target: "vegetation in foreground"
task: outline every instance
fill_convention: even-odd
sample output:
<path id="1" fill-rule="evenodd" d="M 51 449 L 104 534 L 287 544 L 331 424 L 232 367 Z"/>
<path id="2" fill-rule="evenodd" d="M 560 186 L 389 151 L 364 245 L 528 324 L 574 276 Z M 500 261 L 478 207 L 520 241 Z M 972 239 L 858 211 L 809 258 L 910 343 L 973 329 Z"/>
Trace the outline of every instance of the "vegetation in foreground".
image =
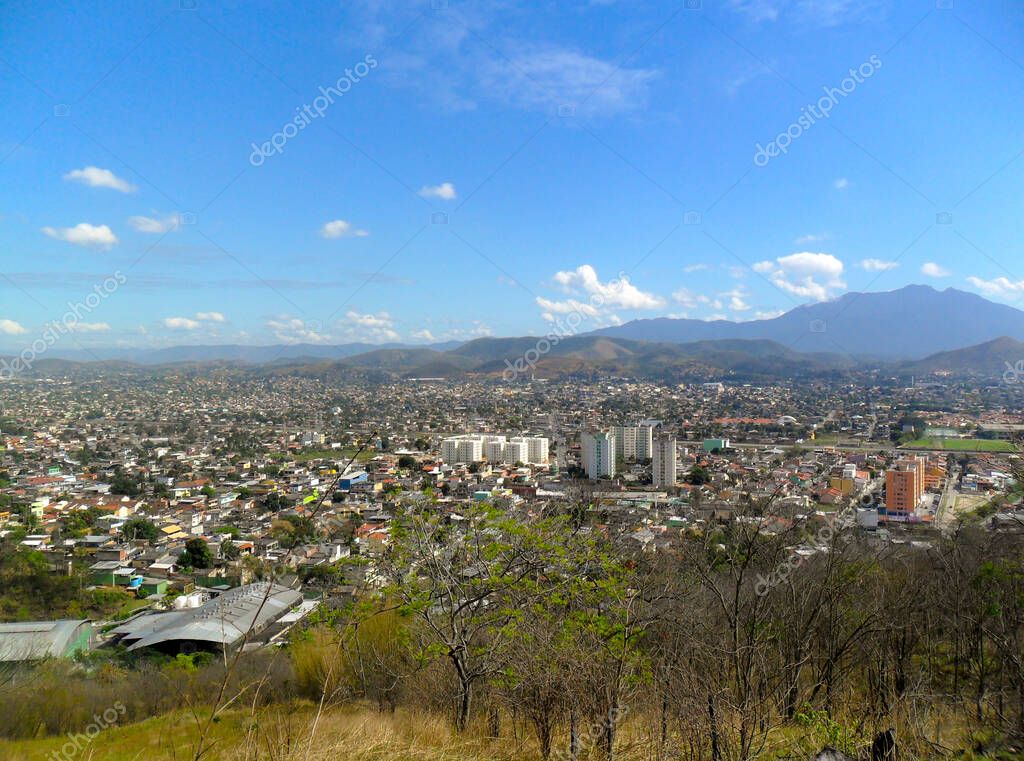
<path id="1" fill-rule="evenodd" d="M 497 737 L 486 721 L 475 721 L 462 733 L 456 732 L 447 717 L 409 707 L 386 713 L 364 703 L 321 708 L 312 701 L 291 701 L 255 710 L 238 708 L 223 712 L 204 740 L 207 749 L 200 758 L 210 761 L 515 761 L 540 758 L 538 743 L 523 717 L 504 716 Z M 93 761 L 177 761 L 192 759 L 201 739 L 194 715 L 187 711 L 177 711 L 132 724 L 115 726 L 99 734 L 78 753 L 66 755 Z M 848 745 L 850 730 L 811 714 L 783 730 L 776 730 L 767 760 L 808 759 L 824 747 Z M 691 757 L 687 754 L 661 753 L 650 741 L 650 728 L 641 717 L 623 719 L 616 756 L 619 761 L 647 761 Z M 15 741 L 0 740 L 0 756 L 7 761 L 52 761 L 68 741 L 67 736 Z M 980 744 L 954 756 L 965 761 L 982 758 L 1013 759 L 1013 751 L 986 753 Z M 578 761 L 604 759 L 606 755 L 591 735 L 581 742 Z M 950 737 L 960 735 L 963 725 L 953 716 L 947 717 Z M 555 757 L 567 760 L 565 751 Z M 936 751 L 934 758 L 945 757 Z"/>
<path id="2" fill-rule="evenodd" d="M 123 706 L 113 727 L 105 729 L 86 752 L 96 759 L 500 758 L 677 759 L 700 761 L 800 758 L 828 744 L 852 755 L 862 754 L 877 731 L 896 728 L 902 761 L 930 758 L 1019 757 L 1024 738 L 1024 558 L 1020 537 L 965 528 L 927 548 L 866 543 L 855 535 L 766 513 L 756 506 L 727 524 L 679 534 L 663 551 L 644 553 L 581 500 L 546 515 L 518 515 L 480 504 L 457 516 L 422 506 L 398 509 L 391 548 L 374 562 L 372 582 L 352 607 L 321 610 L 286 648 L 213 658 L 198 655 L 130 661 L 100 652 L 78 664 L 57 663 L 10 675 L 0 690 L 0 735 L 11 739 L 3 758 L 46 756 L 67 733 L 83 733 L 110 706 Z M 801 556 L 792 550 L 811 539 L 829 550 Z"/>

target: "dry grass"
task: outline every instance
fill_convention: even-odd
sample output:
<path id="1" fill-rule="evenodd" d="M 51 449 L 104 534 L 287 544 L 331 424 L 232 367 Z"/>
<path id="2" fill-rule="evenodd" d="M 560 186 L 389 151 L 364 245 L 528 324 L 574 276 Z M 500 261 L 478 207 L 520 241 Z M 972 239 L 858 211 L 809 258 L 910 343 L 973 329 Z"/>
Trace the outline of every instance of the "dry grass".
<path id="1" fill-rule="evenodd" d="M 488 738 L 482 718 L 460 737 L 442 715 L 404 709 L 385 714 L 368 705 L 346 705 L 326 710 L 317 723 L 316 734 L 310 737 L 317 709 L 311 701 L 275 704 L 253 712 L 241 708 L 225 712 L 212 728 L 212 748 L 201 758 L 205 761 L 524 761 L 540 758 L 533 735 L 523 726 L 513 727 L 505 716 L 500 739 Z M 186 712 L 179 711 L 144 721 L 108 729 L 77 751 L 63 756 L 53 756 L 68 739 L 52 737 L 18 741 L 0 741 L 0 760 L 14 761 L 193 761 L 197 731 L 194 718 Z M 821 731 L 791 724 L 777 729 L 763 755 L 764 759 L 807 759 L 829 741 Z M 655 761 L 659 756 L 650 738 L 658 736 L 652 719 L 636 715 L 627 720 L 620 729 L 616 758 L 622 761 Z M 963 716 L 946 713 L 932 718 L 936 729 L 942 725 L 944 738 L 951 745 L 945 749 L 906 748 L 905 759 L 951 757 L 953 747 L 963 747 Z M 581 761 L 594 761 L 603 755 L 591 747 L 580 754 Z"/>
<path id="2" fill-rule="evenodd" d="M 348 706 L 327 710 L 318 723 L 316 735 L 309 737 L 316 709 L 310 702 L 269 707 L 254 714 L 245 710 L 228 711 L 213 727 L 213 748 L 202 758 L 206 761 L 324 761 L 342 759 L 365 761 L 405 759 L 425 761 L 491 759 L 500 761 L 536 757 L 531 737 L 518 750 L 511 736 L 493 740 L 484 737 L 482 732 L 470 731 L 460 738 L 441 717 L 403 710 L 388 715 L 367 707 Z M 138 723 L 106 730 L 68 757 L 83 761 L 179 761 L 193 758 L 196 729 L 192 717 L 182 711 Z M 49 761 L 67 739 L 50 737 L 36 740 L 0 741 L 0 757 L 7 761 Z"/>

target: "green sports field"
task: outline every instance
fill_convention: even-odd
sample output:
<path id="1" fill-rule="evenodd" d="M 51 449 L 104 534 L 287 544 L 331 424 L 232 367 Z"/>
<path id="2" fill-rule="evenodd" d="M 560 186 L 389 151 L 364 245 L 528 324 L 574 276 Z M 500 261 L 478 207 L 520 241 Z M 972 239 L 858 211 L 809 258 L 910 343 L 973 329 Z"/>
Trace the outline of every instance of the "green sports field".
<path id="1" fill-rule="evenodd" d="M 1017 447 L 1011 442 L 1002 440 L 978 439 L 930 438 L 923 438 L 908 442 L 901 447 L 905 449 L 926 449 L 950 451 L 966 451 L 1004 453 L 1010 453 L 1018 451 Z"/>

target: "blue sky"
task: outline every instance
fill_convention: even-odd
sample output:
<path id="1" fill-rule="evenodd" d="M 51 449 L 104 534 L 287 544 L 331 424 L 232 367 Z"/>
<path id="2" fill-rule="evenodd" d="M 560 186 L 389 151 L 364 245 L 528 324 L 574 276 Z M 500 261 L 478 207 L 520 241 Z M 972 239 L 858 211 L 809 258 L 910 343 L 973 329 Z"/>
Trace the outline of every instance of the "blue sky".
<path id="1" fill-rule="evenodd" d="M 61 320 L 68 347 L 227 343 L 428 341 L 547 332 L 553 320 L 574 314 L 583 330 L 641 317 L 756 319 L 851 290 L 891 290 L 912 282 L 970 290 L 1012 305 L 1024 302 L 1024 7 L 1016 2 L 792 0 L 518 2 L 514 0 L 360 0 L 289 7 L 274 2 L 136 2 L 100 4 L 4 3 L 0 23 L 0 347 L 17 348 Z"/>

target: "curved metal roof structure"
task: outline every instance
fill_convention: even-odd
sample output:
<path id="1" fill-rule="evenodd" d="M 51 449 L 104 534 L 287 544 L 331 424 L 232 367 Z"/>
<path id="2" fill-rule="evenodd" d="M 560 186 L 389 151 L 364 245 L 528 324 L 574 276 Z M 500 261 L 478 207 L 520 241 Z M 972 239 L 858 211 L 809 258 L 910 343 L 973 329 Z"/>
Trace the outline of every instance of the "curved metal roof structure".
<path id="1" fill-rule="evenodd" d="M 257 634 L 275 622 L 303 600 L 301 593 L 284 586 L 266 581 L 231 590 L 197 608 L 142 616 L 114 629 L 111 633 L 127 645 L 129 650 L 158 646 L 173 642 L 206 643 L 228 648 L 238 643 L 247 635 Z"/>
<path id="2" fill-rule="evenodd" d="M 0 662 L 30 661 L 48 658 L 58 658 L 67 656 L 75 640 L 84 636 L 86 628 L 91 633 L 91 624 L 89 620 L 64 620 L 8 623 L 0 624 Z"/>

